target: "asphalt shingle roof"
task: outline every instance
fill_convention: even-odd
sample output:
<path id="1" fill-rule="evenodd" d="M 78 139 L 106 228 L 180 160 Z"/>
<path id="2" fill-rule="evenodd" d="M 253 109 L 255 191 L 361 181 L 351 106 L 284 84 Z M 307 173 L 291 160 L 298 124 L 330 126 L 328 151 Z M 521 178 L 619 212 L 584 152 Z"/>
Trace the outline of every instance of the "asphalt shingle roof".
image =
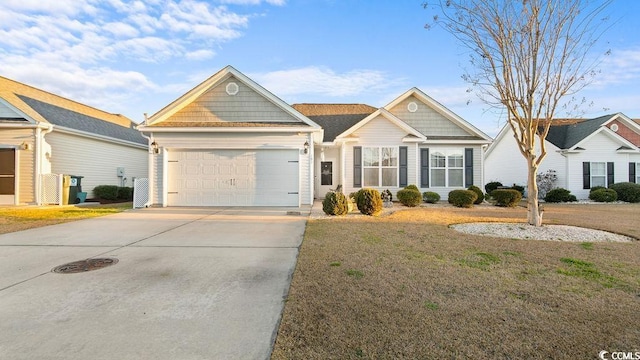
<path id="1" fill-rule="evenodd" d="M 556 125 L 552 125 L 546 138 L 550 142 L 561 149 L 570 149 L 595 131 L 614 115 L 606 115 L 597 118 L 579 121 L 572 124 Z"/>
<path id="2" fill-rule="evenodd" d="M 363 104 L 295 104 L 291 106 L 316 123 L 324 129 L 324 142 L 332 142 L 336 137 L 362 120 L 377 110 L 377 109 L 371 106 Z"/>
<path id="3" fill-rule="evenodd" d="M 87 115 L 34 99 L 22 95 L 18 95 L 19 98 L 52 124 L 68 128 L 109 137 L 141 144 L 146 145 L 147 141 L 137 130 L 130 127 L 125 127 Z"/>

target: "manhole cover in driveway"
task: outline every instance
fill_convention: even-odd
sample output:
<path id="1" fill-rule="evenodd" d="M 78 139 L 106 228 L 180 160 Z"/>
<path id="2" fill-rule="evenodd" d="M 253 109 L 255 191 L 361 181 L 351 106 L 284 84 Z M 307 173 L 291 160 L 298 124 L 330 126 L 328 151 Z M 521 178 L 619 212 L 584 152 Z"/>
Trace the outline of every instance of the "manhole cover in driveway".
<path id="1" fill-rule="evenodd" d="M 52 269 L 53 272 L 66 274 L 71 273 L 78 273 L 90 271 L 99 269 L 113 265 L 117 263 L 119 259 L 113 258 L 94 258 L 78 261 L 73 262 L 58 266 Z"/>

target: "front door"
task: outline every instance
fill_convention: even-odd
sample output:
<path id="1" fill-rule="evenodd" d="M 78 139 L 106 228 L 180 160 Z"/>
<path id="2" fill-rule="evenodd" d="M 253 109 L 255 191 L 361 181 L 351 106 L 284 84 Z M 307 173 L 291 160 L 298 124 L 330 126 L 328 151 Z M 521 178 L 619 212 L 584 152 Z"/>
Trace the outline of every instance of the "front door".
<path id="1" fill-rule="evenodd" d="M 15 155 L 16 150 L 12 148 L 9 149 L 5 148 L 0 148 L 0 205 L 15 204 L 15 177 L 16 173 L 15 168 Z"/>

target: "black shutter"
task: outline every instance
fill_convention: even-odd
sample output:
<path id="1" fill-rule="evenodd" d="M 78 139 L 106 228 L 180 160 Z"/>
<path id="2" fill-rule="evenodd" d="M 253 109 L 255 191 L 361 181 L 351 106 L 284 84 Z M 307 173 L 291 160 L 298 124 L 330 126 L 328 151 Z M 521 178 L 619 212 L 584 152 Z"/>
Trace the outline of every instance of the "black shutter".
<path id="1" fill-rule="evenodd" d="M 420 185 L 421 188 L 429 188 L 429 148 L 421 148 L 420 151 L 420 171 L 421 176 Z"/>
<path id="2" fill-rule="evenodd" d="M 614 163 L 612 162 L 607 162 L 607 186 L 613 185 L 615 181 L 614 174 Z"/>
<path id="3" fill-rule="evenodd" d="M 464 163 L 465 171 L 465 187 L 469 187 L 473 185 L 473 171 L 474 173 L 473 164 L 473 148 L 465 148 L 465 165 Z"/>
<path id="4" fill-rule="evenodd" d="M 636 164 L 632 162 L 630 162 L 629 165 L 629 182 L 636 183 Z"/>
<path id="5" fill-rule="evenodd" d="M 408 149 L 405 145 L 399 148 L 399 186 L 404 187 L 408 185 L 408 161 L 407 157 L 408 153 Z"/>
<path id="6" fill-rule="evenodd" d="M 362 147 L 354 147 L 353 156 L 354 169 L 353 174 L 353 186 L 356 188 L 362 188 Z"/>
<path id="7" fill-rule="evenodd" d="M 588 162 L 583 162 L 583 189 L 590 189 L 590 163 Z"/>

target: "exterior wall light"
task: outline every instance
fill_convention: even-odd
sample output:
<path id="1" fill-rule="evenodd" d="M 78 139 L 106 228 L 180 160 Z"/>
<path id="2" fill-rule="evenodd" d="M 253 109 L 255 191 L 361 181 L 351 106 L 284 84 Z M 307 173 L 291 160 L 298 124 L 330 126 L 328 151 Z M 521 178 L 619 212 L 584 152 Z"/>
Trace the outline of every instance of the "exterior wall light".
<path id="1" fill-rule="evenodd" d="M 305 141 L 304 146 L 303 144 L 304 148 L 304 154 L 307 154 L 309 150 L 309 147 L 310 145 L 308 141 Z"/>
<path id="2" fill-rule="evenodd" d="M 154 140 L 151 144 L 152 151 L 154 154 L 158 154 L 159 152 L 158 145 Z"/>

